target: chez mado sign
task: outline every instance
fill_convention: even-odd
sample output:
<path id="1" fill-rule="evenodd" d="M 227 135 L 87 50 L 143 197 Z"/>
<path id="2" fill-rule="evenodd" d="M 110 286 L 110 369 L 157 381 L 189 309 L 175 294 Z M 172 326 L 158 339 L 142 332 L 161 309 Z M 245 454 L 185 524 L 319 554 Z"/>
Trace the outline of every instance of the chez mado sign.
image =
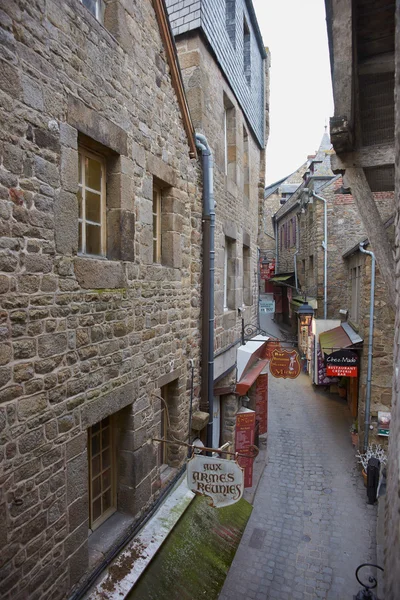
<path id="1" fill-rule="evenodd" d="M 211 497 L 212 506 L 219 508 L 233 504 L 239 501 L 243 495 L 244 483 L 244 474 L 243 470 L 236 461 L 201 455 L 196 455 L 188 462 L 187 469 L 187 481 L 189 489 L 198 494 Z"/>
<path id="2" fill-rule="evenodd" d="M 326 372 L 327 376 L 337 376 L 358 377 L 358 364 L 359 362 L 357 354 L 349 350 L 342 349 L 332 353 L 326 357 Z"/>

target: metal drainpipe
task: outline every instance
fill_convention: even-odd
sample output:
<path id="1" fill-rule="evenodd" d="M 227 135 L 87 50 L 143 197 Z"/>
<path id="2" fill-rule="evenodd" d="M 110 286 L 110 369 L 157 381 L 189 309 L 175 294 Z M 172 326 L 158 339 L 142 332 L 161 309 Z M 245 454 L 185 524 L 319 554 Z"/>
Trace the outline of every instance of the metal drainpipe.
<path id="1" fill-rule="evenodd" d="M 278 225 L 276 220 L 274 219 L 275 239 L 275 258 L 276 256 L 275 265 L 275 273 L 278 273 L 279 271 L 278 264 L 279 266 L 279 255 L 278 250 L 279 246 L 278 241 Z"/>
<path id="2" fill-rule="evenodd" d="M 371 281 L 370 304 L 369 336 L 368 349 L 368 358 L 367 381 L 366 391 L 365 412 L 364 452 L 368 447 L 370 420 L 371 385 L 372 377 L 373 340 L 374 324 L 374 306 L 375 284 L 375 280 L 376 260 L 373 252 L 365 250 L 361 243 L 358 248 L 361 252 L 370 256 L 372 260 L 371 267 Z"/>
<path id="3" fill-rule="evenodd" d="M 327 245 L 328 241 L 327 216 L 327 200 L 320 196 L 314 192 L 312 192 L 312 196 L 321 201 L 324 202 L 324 240 L 322 244 L 324 251 L 324 319 L 327 320 L 327 253 L 328 249 Z"/>
<path id="4" fill-rule="evenodd" d="M 203 300 L 203 324 L 202 329 L 203 333 L 202 354 L 203 374 L 207 380 L 202 382 L 202 404 L 207 404 L 209 415 L 209 421 L 207 427 L 207 446 L 212 448 L 213 428 L 213 399 L 214 377 L 214 284 L 215 262 L 215 206 L 213 190 L 213 159 L 211 150 L 205 136 L 199 133 L 195 133 L 196 147 L 201 151 L 203 172 Z"/>
<path id="5" fill-rule="evenodd" d="M 298 283 L 297 266 L 297 255 L 299 251 L 300 250 L 296 250 L 294 254 L 294 263 L 295 279 L 295 283 L 296 293 L 298 290 Z"/>

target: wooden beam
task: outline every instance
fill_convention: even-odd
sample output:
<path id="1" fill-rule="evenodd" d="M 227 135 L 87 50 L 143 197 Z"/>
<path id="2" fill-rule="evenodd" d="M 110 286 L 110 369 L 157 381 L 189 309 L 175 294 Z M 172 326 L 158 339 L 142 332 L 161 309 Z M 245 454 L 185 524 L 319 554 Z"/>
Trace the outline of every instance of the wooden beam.
<path id="1" fill-rule="evenodd" d="M 335 110 L 335 116 L 342 116 L 346 117 L 351 128 L 353 120 L 353 25 L 352 2 L 348 0 L 335 0 L 332 4 L 331 22 L 333 59 L 333 87 Z"/>
<path id="2" fill-rule="evenodd" d="M 195 133 L 189 110 L 179 63 L 175 44 L 164 2 L 161 0 L 153 0 L 153 4 L 160 32 L 170 69 L 172 84 L 176 93 L 178 102 L 181 112 L 183 124 L 188 140 L 189 150 L 189 154 L 191 158 L 197 158 L 197 152 L 195 142 Z"/>
<path id="3" fill-rule="evenodd" d="M 363 147 L 353 152 L 337 154 L 331 156 L 331 168 L 334 173 L 340 173 L 349 168 L 369 168 L 383 166 L 393 165 L 395 161 L 395 150 L 393 144 L 387 144 L 383 145 L 378 145 Z"/>
<path id="4" fill-rule="evenodd" d="M 383 73 L 394 72 L 395 68 L 395 60 L 394 53 L 386 53 L 382 54 L 368 58 L 358 64 L 358 71 L 359 75 L 365 75 Z"/>
<path id="5" fill-rule="evenodd" d="M 394 307 L 396 300 L 394 254 L 383 223 L 373 196 L 362 168 L 348 168 L 346 171 L 346 176 L 349 187 L 367 232 L 368 238 L 376 257 L 376 261 L 387 288 L 390 300 Z"/>

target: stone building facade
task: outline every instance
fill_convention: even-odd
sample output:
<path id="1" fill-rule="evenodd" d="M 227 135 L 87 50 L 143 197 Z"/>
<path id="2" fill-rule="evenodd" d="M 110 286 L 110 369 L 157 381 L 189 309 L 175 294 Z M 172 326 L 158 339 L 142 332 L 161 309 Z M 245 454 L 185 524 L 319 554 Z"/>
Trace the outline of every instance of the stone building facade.
<path id="1" fill-rule="evenodd" d="M 368 433 L 369 443 L 378 443 L 387 448 L 388 437 L 378 436 L 378 411 L 391 412 L 392 400 L 394 322 L 395 315 L 388 296 L 388 292 L 379 269 L 375 270 L 374 316 L 374 324 L 371 389 L 370 420 L 372 428 Z M 343 290 L 342 304 L 349 310 L 349 320 L 352 326 L 364 340 L 364 347 L 360 359 L 358 422 L 358 426 L 360 434 L 360 445 L 363 444 L 365 432 L 365 405 L 367 378 L 370 320 L 370 303 L 372 258 L 360 252 L 358 245 L 344 254 L 348 274 L 347 279 L 348 283 L 347 288 Z M 394 243 L 394 231 L 393 218 L 388 223 L 389 234 Z M 366 250 L 373 251 L 367 240 L 363 240 Z"/>
<path id="2" fill-rule="evenodd" d="M 265 169 L 265 147 L 269 131 L 268 110 L 269 68 L 269 55 L 264 48 L 251 2 L 244 0 L 204 0 L 189 2 L 168 0 L 167 4 L 174 34 L 191 114 L 196 130 L 205 135 L 213 153 L 214 165 L 214 195 L 216 204 L 215 257 L 214 443 L 233 442 L 235 418 L 240 402 L 234 393 L 236 380 L 236 353 L 240 341 L 241 319 L 238 309 L 243 312 L 246 323 L 256 323 L 258 305 L 258 247 L 257 242 L 258 220 L 263 197 Z"/>
<path id="3" fill-rule="evenodd" d="M 86 0 L 1 2 L 1 58 L 0 63 L 1 127 L 0 206 L 1 215 L 0 270 L 1 303 L 0 398 L 0 511 L 1 597 L 5 600 L 62 599 L 105 558 L 104 538 L 113 546 L 137 524 L 183 461 L 185 452 L 177 447 L 152 444 L 152 437 L 169 436 L 187 441 L 190 391 L 189 359 L 195 360 L 194 401 L 198 403 L 199 365 L 201 194 L 197 164 L 190 120 L 182 102 L 183 88 L 173 54 L 167 51 L 168 25 L 162 2 L 145 0 L 139 3 L 104 2 L 105 12 L 97 11 L 104 3 Z"/>
<path id="4" fill-rule="evenodd" d="M 278 235 L 278 273 L 294 273 L 296 259 L 297 271 L 297 285 L 293 279 L 292 284 L 298 287 L 297 297 L 301 298 L 303 293 L 316 301 L 315 318 L 324 319 L 324 202 L 309 195 L 312 190 L 327 201 L 327 319 L 340 319 L 340 309 L 348 311 L 348 322 L 364 341 L 363 350 L 360 356 L 360 364 L 358 406 L 358 421 L 362 443 L 364 429 L 370 304 L 371 260 L 358 250 L 359 244 L 364 240 L 367 244 L 365 227 L 345 178 L 333 174 L 330 167 L 332 153 L 328 139 L 323 139 L 320 148 L 305 174 L 301 185 L 275 215 Z M 377 423 L 378 411 L 390 411 L 392 378 L 394 313 L 381 273 L 377 267 L 376 276 L 371 403 L 371 423 L 374 429 L 370 434 L 370 440 L 386 445 L 387 439 L 377 437 Z M 374 192 L 374 197 L 381 218 L 386 224 L 393 243 L 394 192 Z M 280 285 L 281 293 L 295 298 L 296 290 Z"/>

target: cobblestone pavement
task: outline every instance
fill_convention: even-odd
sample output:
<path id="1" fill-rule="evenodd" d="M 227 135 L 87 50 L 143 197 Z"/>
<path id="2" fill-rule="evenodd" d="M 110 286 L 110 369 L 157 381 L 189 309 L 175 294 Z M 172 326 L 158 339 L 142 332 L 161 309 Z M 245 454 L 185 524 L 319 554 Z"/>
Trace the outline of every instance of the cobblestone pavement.
<path id="1" fill-rule="evenodd" d="M 355 452 L 351 445 L 349 427 L 352 421 L 345 402 L 336 395 L 313 389 L 308 377 L 303 374 L 295 380 L 277 380 L 269 376 L 269 413 L 267 463 L 256 494 L 252 514 L 221 593 L 218 600 L 310 600 L 319 599 L 351 600 L 360 587 L 354 576 L 355 569 L 361 562 L 375 562 L 375 547 L 376 508 L 367 504 L 366 491 L 354 456 Z"/>

